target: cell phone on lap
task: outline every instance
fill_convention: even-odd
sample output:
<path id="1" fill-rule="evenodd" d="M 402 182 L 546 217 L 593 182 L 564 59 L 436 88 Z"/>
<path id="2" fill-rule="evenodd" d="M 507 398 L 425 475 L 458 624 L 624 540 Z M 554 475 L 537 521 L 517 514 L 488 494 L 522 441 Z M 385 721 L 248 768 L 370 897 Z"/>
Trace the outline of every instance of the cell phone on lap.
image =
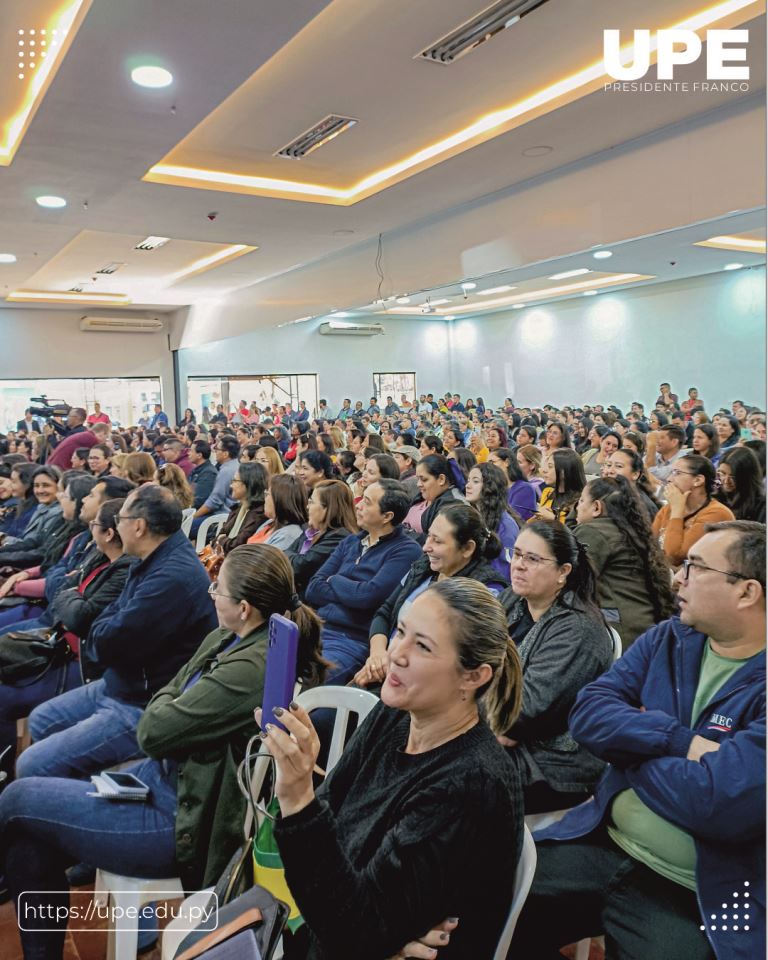
<path id="1" fill-rule="evenodd" d="M 97 791 L 88 795 L 104 798 L 110 800 L 126 800 L 142 802 L 147 800 L 150 794 L 149 787 L 133 774 L 121 771 L 107 771 L 91 777 L 91 781 Z"/>

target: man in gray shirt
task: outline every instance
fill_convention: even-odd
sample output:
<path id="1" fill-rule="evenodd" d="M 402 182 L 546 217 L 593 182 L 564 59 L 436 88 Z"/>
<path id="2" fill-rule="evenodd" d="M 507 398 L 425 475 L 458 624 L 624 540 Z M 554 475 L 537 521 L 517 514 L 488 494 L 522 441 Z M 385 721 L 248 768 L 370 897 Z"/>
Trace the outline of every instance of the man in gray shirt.
<path id="1" fill-rule="evenodd" d="M 218 436 L 215 446 L 217 477 L 210 494 L 203 504 L 197 510 L 194 515 L 190 536 L 194 537 L 204 517 L 218 512 L 230 510 L 236 501 L 231 497 L 231 484 L 239 465 L 238 457 L 240 450 L 240 446 L 235 437 L 228 434 Z"/>

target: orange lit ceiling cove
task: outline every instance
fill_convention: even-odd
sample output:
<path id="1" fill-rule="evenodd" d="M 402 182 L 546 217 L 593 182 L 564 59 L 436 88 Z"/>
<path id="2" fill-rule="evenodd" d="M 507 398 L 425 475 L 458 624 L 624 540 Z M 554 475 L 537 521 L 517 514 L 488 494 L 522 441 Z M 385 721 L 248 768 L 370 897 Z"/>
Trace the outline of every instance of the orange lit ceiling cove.
<path id="1" fill-rule="evenodd" d="M 729 251 L 736 251 L 749 253 L 766 254 L 766 235 L 765 230 L 758 230 L 732 235 L 715 236 L 703 241 L 699 241 L 694 245 Z"/>
<path id="2" fill-rule="evenodd" d="M 0 166 L 9 166 L 23 138 L 43 100 L 91 5 L 91 0 L 3 0 L 0 30 Z"/>
<path id="3" fill-rule="evenodd" d="M 558 5 L 555 12 L 547 5 L 474 53 L 449 67 L 413 62 L 413 56 L 421 47 L 409 38 L 415 33 L 429 41 L 446 25 L 436 0 L 407 5 L 407 21 L 401 4 L 377 4 L 361 11 L 359 0 L 336 0 L 214 111 L 143 178 L 151 182 L 244 194 L 349 206 L 467 150 L 601 89 L 610 80 L 602 63 L 602 17 L 585 18 L 583 4 Z M 694 30 L 704 39 L 707 27 L 732 28 L 764 12 L 765 0 L 728 0 L 697 9 L 694 0 L 668 0 L 655 8 L 658 27 Z M 303 160 L 289 161 L 272 156 L 277 149 L 331 112 L 360 118 L 357 126 Z M 617 8 L 611 25 L 626 31 L 651 25 L 653 3 Z M 564 74 L 552 82 L 552 63 L 562 63 Z M 631 44 L 624 46 L 624 60 L 633 59 Z M 569 37 L 565 49 L 559 38 Z"/>

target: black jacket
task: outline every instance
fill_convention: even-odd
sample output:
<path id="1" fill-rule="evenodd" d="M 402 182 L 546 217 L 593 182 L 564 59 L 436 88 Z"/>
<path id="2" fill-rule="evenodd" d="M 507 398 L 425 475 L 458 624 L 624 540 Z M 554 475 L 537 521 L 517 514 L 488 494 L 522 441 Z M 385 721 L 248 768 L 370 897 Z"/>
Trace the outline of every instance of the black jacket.
<path id="1" fill-rule="evenodd" d="M 397 625 L 400 609 L 411 593 L 423 582 L 436 577 L 429 564 L 429 558 L 423 554 L 413 564 L 403 580 L 376 612 L 372 621 L 369 633 L 369 638 L 381 633 L 389 638 Z M 453 576 L 474 579 L 498 591 L 509 587 L 508 581 L 484 559 L 474 559 Z"/>
<path id="2" fill-rule="evenodd" d="M 205 503 L 212 491 L 218 475 L 216 468 L 209 460 L 206 460 L 194 468 L 189 475 L 188 480 L 193 489 L 194 499 L 194 507 L 197 509 Z"/>
<path id="3" fill-rule="evenodd" d="M 310 549 L 304 555 L 299 552 L 305 540 L 304 532 L 295 540 L 285 552 L 293 568 L 296 591 L 302 598 L 311 578 L 321 567 L 339 545 L 351 533 L 345 528 L 337 528 L 326 531 L 320 539 L 315 541 Z"/>
<path id="4" fill-rule="evenodd" d="M 51 605 L 50 611 L 54 623 L 62 623 L 67 630 L 82 638 L 87 635 L 94 620 L 111 602 L 119 597 L 127 580 L 130 568 L 136 561 L 130 557 L 122 555 L 98 573 L 85 588 L 82 594 L 78 591 L 78 585 L 96 568 L 107 560 L 101 553 L 97 553 L 95 558 L 78 574 L 76 586 L 69 586 L 59 590 Z"/>

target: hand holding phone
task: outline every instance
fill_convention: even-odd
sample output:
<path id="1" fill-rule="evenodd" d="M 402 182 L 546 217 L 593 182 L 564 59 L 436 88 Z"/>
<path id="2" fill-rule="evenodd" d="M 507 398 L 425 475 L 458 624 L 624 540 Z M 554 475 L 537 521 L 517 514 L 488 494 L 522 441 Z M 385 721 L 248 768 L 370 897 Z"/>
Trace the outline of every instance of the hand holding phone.
<path id="1" fill-rule="evenodd" d="M 284 725 L 274 716 L 274 707 L 287 709 L 292 700 L 297 674 L 297 659 L 299 631 L 297 625 L 289 619 L 278 614 L 270 616 L 263 703 L 262 708 L 262 729 L 269 723 L 285 729 Z"/>

